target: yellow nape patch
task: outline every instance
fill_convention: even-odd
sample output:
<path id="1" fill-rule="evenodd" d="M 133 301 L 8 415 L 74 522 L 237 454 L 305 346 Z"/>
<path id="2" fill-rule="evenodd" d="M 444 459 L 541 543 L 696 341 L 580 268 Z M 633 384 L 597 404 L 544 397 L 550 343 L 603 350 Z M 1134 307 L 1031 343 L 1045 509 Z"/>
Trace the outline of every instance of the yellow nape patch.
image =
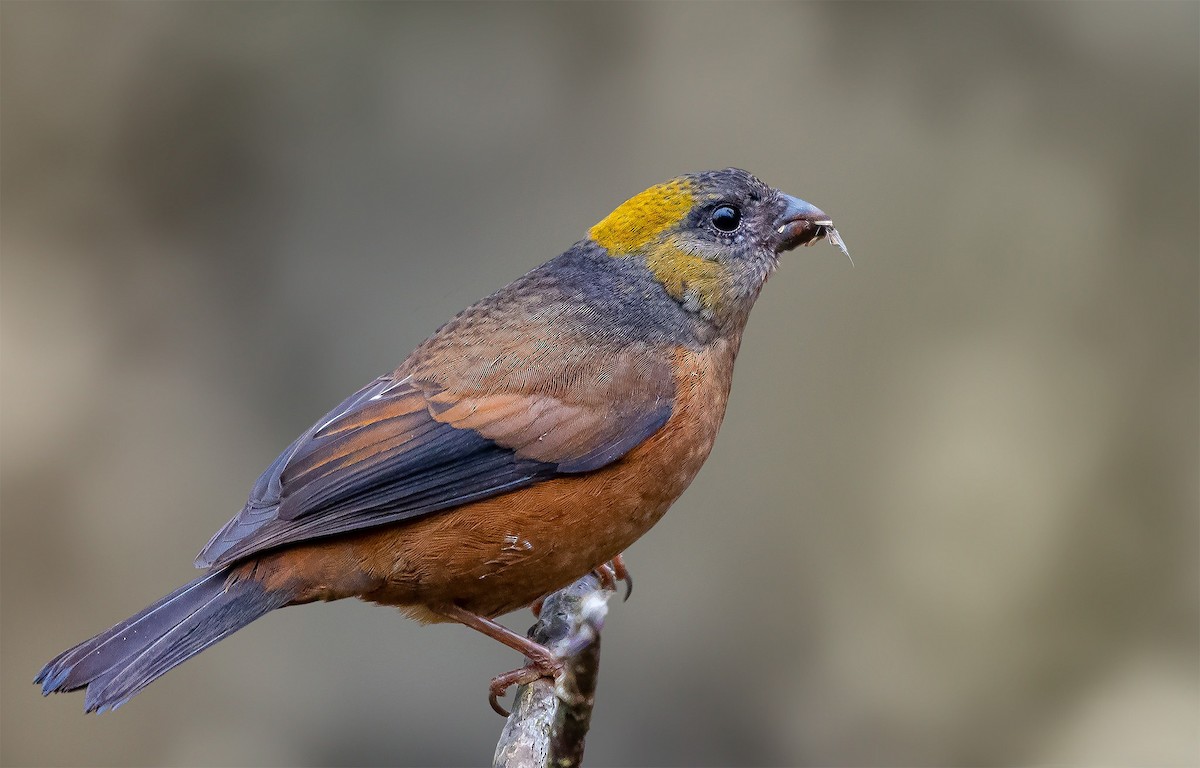
<path id="1" fill-rule="evenodd" d="M 662 235 L 680 222 L 691 210 L 695 202 L 691 182 L 685 179 L 677 179 L 650 188 L 626 201 L 589 231 L 589 237 L 615 255 L 639 253 L 660 239 Z"/>
<path id="2" fill-rule="evenodd" d="M 667 241 L 652 247 L 646 253 L 647 266 L 656 279 L 662 284 L 669 294 L 693 311 L 714 311 L 717 307 L 724 282 L 724 268 L 717 262 L 706 259 L 681 247 L 669 237 Z"/>

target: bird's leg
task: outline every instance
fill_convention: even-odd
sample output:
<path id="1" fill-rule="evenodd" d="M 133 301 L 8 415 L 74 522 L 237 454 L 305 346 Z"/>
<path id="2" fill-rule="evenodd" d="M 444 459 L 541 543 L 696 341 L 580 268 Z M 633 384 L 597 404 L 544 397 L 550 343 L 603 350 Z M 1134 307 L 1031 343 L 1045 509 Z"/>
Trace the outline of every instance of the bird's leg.
<path id="1" fill-rule="evenodd" d="M 496 640 L 521 653 L 530 660 L 530 664 L 494 677 L 489 687 L 489 703 L 495 711 L 506 718 L 509 714 L 497 701 L 512 685 L 530 683 L 542 677 L 555 679 L 563 672 L 563 663 L 550 650 L 494 621 L 452 604 L 436 607 L 436 611 L 446 617 L 459 622 Z"/>

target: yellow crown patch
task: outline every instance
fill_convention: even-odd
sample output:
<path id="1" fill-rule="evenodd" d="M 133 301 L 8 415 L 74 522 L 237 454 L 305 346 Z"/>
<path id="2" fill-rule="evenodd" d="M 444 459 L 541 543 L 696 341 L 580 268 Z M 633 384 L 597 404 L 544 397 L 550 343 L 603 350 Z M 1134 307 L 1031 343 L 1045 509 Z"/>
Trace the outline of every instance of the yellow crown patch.
<path id="1" fill-rule="evenodd" d="M 624 202 L 608 216 L 590 229 L 588 236 L 615 256 L 642 252 L 657 241 L 666 232 L 677 225 L 691 210 L 695 202 L 692 192 L 692 183 L 685 179 L 677 179 L 650 188 Z"/>

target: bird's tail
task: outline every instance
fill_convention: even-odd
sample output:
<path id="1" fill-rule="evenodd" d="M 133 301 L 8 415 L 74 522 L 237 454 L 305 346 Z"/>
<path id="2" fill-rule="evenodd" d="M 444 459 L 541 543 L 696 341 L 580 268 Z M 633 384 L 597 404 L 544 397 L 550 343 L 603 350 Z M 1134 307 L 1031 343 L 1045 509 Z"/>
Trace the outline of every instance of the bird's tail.
<path id="1" fill-rule="evenodd" d="M 137 614 L 56 657 L 41 670 L 33 682 L 42 684 L 43 694 L 76 690 L 86 686 L 85 712 L 101 712 L 118 707 L 166 672 L 268 612 L 289 603 L 291 595 L 266 589 L 261 582 L 253 579 L 230 580 L 228 569 L 208 574 L 184 586 Z"/>

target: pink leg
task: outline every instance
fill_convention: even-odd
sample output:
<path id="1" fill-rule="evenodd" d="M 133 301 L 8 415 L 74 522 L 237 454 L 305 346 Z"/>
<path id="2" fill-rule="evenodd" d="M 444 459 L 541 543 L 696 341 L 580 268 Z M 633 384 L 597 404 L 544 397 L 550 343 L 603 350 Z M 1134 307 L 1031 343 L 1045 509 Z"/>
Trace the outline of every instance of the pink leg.
<path id="1" fill-rule="evenodd" d="M 498 700 L 513 684 L 525 684 L 543 677 L 556 678 L 562 671 L 563 663 L 543 646 L 510 630 L 496 622 L 455 605 L 447 605 L 434 608 L 437 612 L 495 639 L 530 659 L 531 663 L 521 668 L 496 676 L 489 685 L 489 703 L 495 711 L 505 717 L 510 714 L 499 704 Z"/>

